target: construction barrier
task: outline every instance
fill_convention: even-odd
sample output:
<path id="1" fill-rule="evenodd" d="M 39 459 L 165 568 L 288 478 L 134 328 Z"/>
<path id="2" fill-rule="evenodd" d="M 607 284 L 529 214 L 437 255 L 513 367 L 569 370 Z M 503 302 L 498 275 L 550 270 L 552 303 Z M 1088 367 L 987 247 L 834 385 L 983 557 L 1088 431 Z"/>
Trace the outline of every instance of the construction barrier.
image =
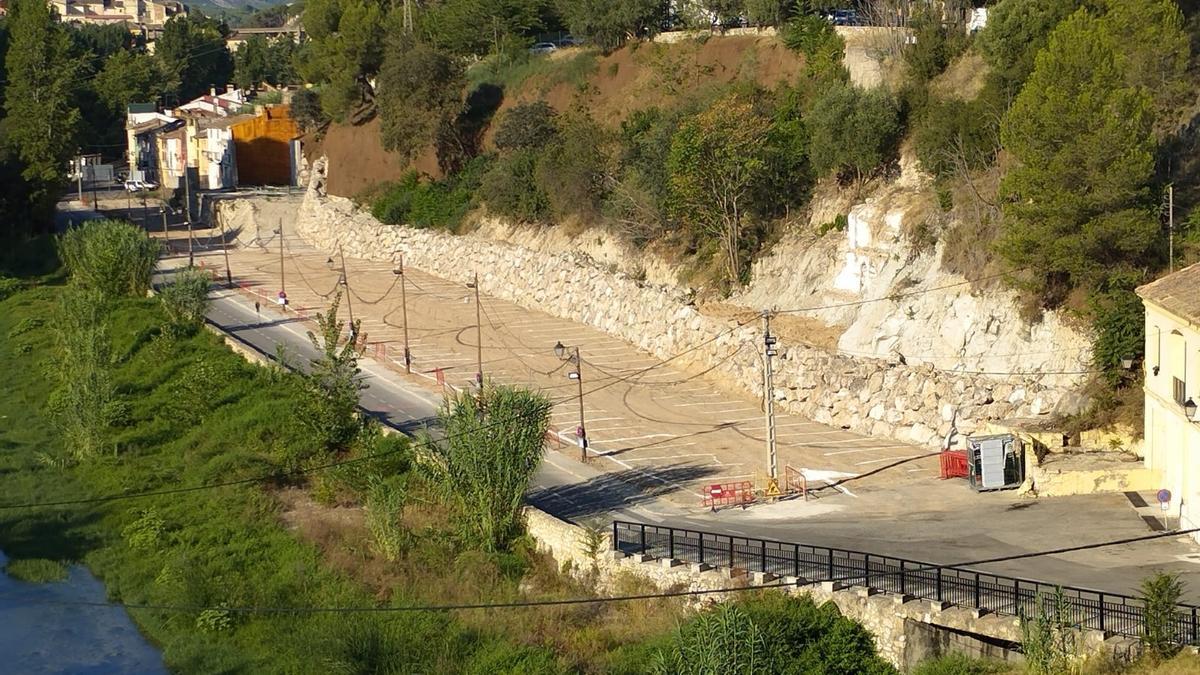
<path id="1" fill-rule="evenodd" d="M 740 506 L 744 508 L 755 501 L 753 484 L 750 480 L 732 483 L 714 484 L 707 486 L 703 501 L 703 505 L 710 508 L 715 512 L 719 507 L 728 506 Z"/>
<path id="2" fill-rule="evenodd" d="M 940 475 L 941 479 L 957 478 L 964 478 L 968 476 L 968 470 L 967 457 L 965 451 L 945 451 L 940 454 Z"/>
<path id="3" fill-rule="evenodd" d="M 785 468 L 785 490 L 788 495 L 799 494 L 808 500 L 807 487 L 807 479 L 802 470 L 786 465 Z"/>

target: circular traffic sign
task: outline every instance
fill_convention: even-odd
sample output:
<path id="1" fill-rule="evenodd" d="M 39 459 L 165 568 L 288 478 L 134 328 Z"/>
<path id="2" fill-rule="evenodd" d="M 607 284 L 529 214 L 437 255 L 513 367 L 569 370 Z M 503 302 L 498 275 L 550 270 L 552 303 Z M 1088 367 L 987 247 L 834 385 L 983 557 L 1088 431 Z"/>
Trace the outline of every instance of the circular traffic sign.
<path id="1" fill-rule="evenodd" d="M 1160 489 L 1157 493 L 1157 498 L 1160 503 L 1168 503 L 1171 499 L 1171 493 L 1168 489 Z"/>

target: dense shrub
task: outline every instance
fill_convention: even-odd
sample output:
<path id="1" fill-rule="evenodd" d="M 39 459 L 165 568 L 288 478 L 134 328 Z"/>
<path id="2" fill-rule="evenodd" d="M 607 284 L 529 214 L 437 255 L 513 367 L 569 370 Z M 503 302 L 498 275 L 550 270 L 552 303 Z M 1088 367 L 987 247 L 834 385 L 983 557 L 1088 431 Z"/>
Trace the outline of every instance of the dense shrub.
<path id="1" fill-rule="evenodd" d="M 1002 113 L 989 97 L 982 96 L 969 102 L 953 99 L 931 102 L 918 115 L 912 129 L 914 147 L 923 167 L 937 177 L 950 177 L 965 171 L 981 169 L 993 163 L 1000 149 L 999 124 Z"/>
<path id="2" fill-rule="evenodd" d="M 435 181 L 423 180 L 417 172 L 410 172 L 394 183 L 385 186 L 371 201 L 371 210 L 374 217 L 384 223 L 421 228 L 434 227 L 455 230 L 460 226 L 470 207 L 483 176 L 490 164 L 490 157 L 480 156 L 470 161 L 461 171 L 445 179 Z"/>
<path id="3" fill-rule="evenodd" d="M 860 625 L 842 616 L 831 602 L 817 607 L 810 598 L 796 598 L 781 594 L 763 594 L 750 599 L 723 605 L 700 616 L 681 627 L 672 640 L 658 651 L 652 669 L 655 673 L 848 673 L 892 675 L 896 670 L 876 654 L 871 635 Z"/>
<path id="4" fill-rule="evenodd" d="M 549 213 L 549 198 L 536 182 L 537 153 L 529 150 L 520 150 L 503 156 L 495 160 L 482 179 L 478 193 L 479 197 L 492 213 L 520 222 L 543 222 Z"/>
<path id="5" fill-rule="evenodd" d="M 560 122 L 561 129 L 540 155 L 535 173 L 538 185 L 547 197 L 551 214 L 559 220 L 574 215 L 588 222 L 597 218 L 606 190 L 605 179 L 609 175 L 608 134 L 588 116 L 575 113 Z"/>
<path id="6" fill-rule="evenodd" d="M 901 131 L 898 109 L 889 95 L 880 90 L 864 91 L 845 83 L 834 83 L 813 104 L 807 120 L 810 137 L 809 155 L 815 174 L 822 175 L 834 170 L 840 173 L 852 173 L 860 181 L 893 156 Z"/>
<path id="7" fill-rule="evenodd" d="M 126 295 L 137 296 L 144 295 L 149 287 L 151 275 L 160 250 L 158 242 L 150 239 L 144 231 L 127 222 L 115 220 L 93 220 L 68 230 L 59 240 L 59 254 L 71 276 L 72 282 L 80 287 L 94 290 L 111 297 Z"/>
<path id="8" fill-rule="evenodd" d="M 910 22 L 913 40 L 906 47 L 902 55 L 911 75 L 919 82 L 927 81 L 944 71 L 953 59 L 965 50 L 968 40 L 962 25 L 957 22 L 947 22 L 943 20 L 941 9 L 935 10 L 927 7 L 918 11 Z"/>
<path id="9" fill-rule="evenodd" d="M 212 280 L 212 275 L 207 271 L 196 269 L 188 269 L 178 272 L 170 283 L 163 286 L 159 293 L 159 298 L 169 322 L 173 328 L 186 331 L 196 329 L 203 323 L 209 303 L 208 293 Z"/>
<path id="10" fill-rule="evenodd" d="M 319 93 L 312 89 L 301 89 L 293 95 L 291 103 L 291 115 L 304 131 L 311 131 L 319 128 L 328 123 L 329 119 L 321 106 Z"/>
<path id="11" fill-rule="evenodd" d="M 805 72 L 814 80 L 819 82 L 844 81 L 848 79 L 848 73 L 842 64 L 845 47 L 844 41 L 825 18 L 813 14 L 801 13 L 784 24 L 780 32 L 780 38 L 789 49 L 805 54 Z"/>
<path id="12" fill-rule="evenodd" d="M 499 120 L 494 141 L 496 148 L 502 151 L 533 150 L 543 148 L 557 133 L 556 112 L 546 101 L 539 100 L 529 103 L 518 104 L 504 113 Z"/>

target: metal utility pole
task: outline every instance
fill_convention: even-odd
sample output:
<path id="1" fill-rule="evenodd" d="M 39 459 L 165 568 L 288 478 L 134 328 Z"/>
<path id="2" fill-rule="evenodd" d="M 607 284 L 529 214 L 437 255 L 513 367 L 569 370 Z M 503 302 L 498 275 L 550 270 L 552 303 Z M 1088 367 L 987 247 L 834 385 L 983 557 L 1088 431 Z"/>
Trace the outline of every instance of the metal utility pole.
<path id="1" fill-rule="evenodd" d="M 586 431 L 584 399 L 582 372 L 582 360 L 579 346 L 567 347 L 559 340 L 554 347 L 555 354 L 561 360 L 567 361 L 575 365 L 575 370 L 568 373 L 568 377 L 575 380 L 577 384 L 577 395 L 579 418 L 579 422 L 576 433 L 581 453 L 581 461 L 588 462 L 588 440 Z"/>
<path id="2" fill-rule="evenodd" d="M 476 318 L 477 338 L 477 363 L 476 382 L 478 387 L 482 390 L 483 382 L 482 355 L 482 328 L 478 276 L 475 271 L 472 282 L 468 284 L 468 288 L 474 289 Z"/>
<path id="3" fill-rule="evenodd" d="M 1174 254 L 1173 239 L 1174 228 L 1173 221 L 1173 185 L 1168 185 L 1168 221 L 1169 243 L 1169 273 L 1173 273 Z"/>
<path id="4" fill-rule="evenodd" d="M 163 230 L 164 233 L 165 243 L 168 253 L 171 253 L 171 241 L 170 239 L 166 211 L 165 207 L 160 204 L 160 213 Z"/>
<path id="5" fill-rule="evenodd" d="M 220 225 L 221 230 L 222 248 L 226 269 L 227 287 L 232 288 L 233 286 L 231 268 L 228 255 L 228 249 L 229 243 L 226 234 L 224 220 L 221 220 Z"/>
<path id="6" fill-rule="evenodd" d="M 83 172 L 82 155 L 77 153 L 77 163 L 76 167 L 77 173 L 77 191 L 78 201 L 83 205 Z"/>
<path id="7" fill-rule="evenodd" d="M 194 241 L 192 225 L 191 199 L 190 192 L 190 173 L 188 165 L 185 162 L 184 169 L 184 187 L 185 191 L 184 212 L 186 222 L 188 237 L 188 245 L 189 267 L 194 266 Z"/>
<path id="8" fill-rule="evenodd" d="M 341 267 L 341 283 L 346 289 L 347 306 L 351 329 L 354 335 L 357 339 L 357 331 L 353 329 L 355 327 L 351 296 L 351 290 L 349 286 L 342 245 L 339 243 L 339 256 Z"/>
<path id="9" fill-rule="evenodd" d="M 768 482 L 766 492 L 768 497 L 778 496 L 780 492 L 778 482 L 778 466 L 773 398 L 773 374 L 772 359 L 777 353 L 775 346 L 777 341 L 770 331 L 771 310 L 763 309 L 762 314 L 764 325 L 764 402 L 766 429 Z"/>
<path id="10" fill-rule="evenodd" d="M 411 355 L 409 347 L 409 343 L 406 294 L 406 283 L 403 260 L 403 256 L 400 254 L 398 265 L 394 273 L 399 276 L 401 291 L 404 353 L 404 361 L 406 372 L 411 373 Z"/>

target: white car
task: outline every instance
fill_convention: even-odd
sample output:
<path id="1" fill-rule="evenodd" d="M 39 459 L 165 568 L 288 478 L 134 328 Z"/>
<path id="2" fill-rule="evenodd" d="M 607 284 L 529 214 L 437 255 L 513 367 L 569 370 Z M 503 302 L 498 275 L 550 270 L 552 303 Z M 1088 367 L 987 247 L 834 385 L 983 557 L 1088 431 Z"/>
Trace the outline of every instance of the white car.
<path id="1" fill-rule="evenodd" d="M 532 54 L 547 54 L 556 51 L 558 48 L 553 42 L 539 42 L 530 47 L 529 52 Z"/>
<path id="2" fill-rule="evenodd" d="M 128 192 L 135 192 L 153 190 L 157 188 L 157 185 L 153 182 L 131 179 L 125 181 L 124 186 Z"/>

